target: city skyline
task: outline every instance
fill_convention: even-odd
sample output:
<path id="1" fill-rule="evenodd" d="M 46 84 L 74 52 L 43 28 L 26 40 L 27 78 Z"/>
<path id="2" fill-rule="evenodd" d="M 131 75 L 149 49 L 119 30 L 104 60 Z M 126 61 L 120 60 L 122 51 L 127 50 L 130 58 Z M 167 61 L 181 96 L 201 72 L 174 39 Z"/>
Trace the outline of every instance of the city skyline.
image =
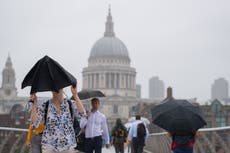
<path id="1" fill-rule="evenodd" d="M 66 2 L 58 1 L 48 1 L 32 2 L 24 0 L 24 3 L 15 1 L 0 1 L 1 22 L 0 31 L 2 34 L 0 37 L 0 48 L 1 52 L 0 63 L 0 71 L 3 71 L 8 54 L 10 54 L 16 74 L 16 85 L 18 89 L 18 95 L 25 95 L 29 94 L 29 89 L 21 90 L 20 85 L 23 78 L 37 60 L 46 55 L 53 57 L 68 70 L 78 78 L 79 82 L 79 90 L 82 86 L 82 69 L 87 66 L 87 62 L 92 46 L 102 35 L 104 31 L 108 5 L 111 4 L 111 10 L 114 22 L 115 35 L 124 42 L 128 49 L 131 61 L 131 66 L 136 68 L 137 76 L 137 84 L 141 84 L 142 88 L 142 98 L 148 98 L 148 80 L 153 76 L 159 76 L 165 83 L 166 88 L 170 85 L 173 89 L 175 98 L 192 98 L 197 97 L 199 101 L 210 99 L 210 91 L 211 85 L 215 79 L 223 77 L 230 81 L 230 72 L 227 72 L 225 67 L 230 64 L 228 59 L 230 46 L 230 36 L 228 28 L 230 24 L 228 7 L 230 2 L 226 1 L 219 2 L 214 0 L 208 1 L 188 1 L 184 2 L 180 1 L 171 2 L 169 1 L 153 2 L 149 0 L 144 3 L 133 1 L 126 2 L 113 0 L 109 1 L 91 2 L 70 1 Z M 0 81 L 2 81 L 2 76 L 0 76 Z"/>
<path id="2" fill-rule="evenodd" d="M 219 78 L 215 80 L 214 81 L 211 87 L 211 99 L 227 100 L 229 99 L 229 84 L 227 80 L 224 79 L 226 78 Z"/>
<path id="3" fill-rule="evenodd" d="M 159 79 L 159 77 L 158 76 L 154 76 L 150 78 L 149 81 L 149 99 L 164 99 L 165 97 L 165 88 L 164 81 Z"/>

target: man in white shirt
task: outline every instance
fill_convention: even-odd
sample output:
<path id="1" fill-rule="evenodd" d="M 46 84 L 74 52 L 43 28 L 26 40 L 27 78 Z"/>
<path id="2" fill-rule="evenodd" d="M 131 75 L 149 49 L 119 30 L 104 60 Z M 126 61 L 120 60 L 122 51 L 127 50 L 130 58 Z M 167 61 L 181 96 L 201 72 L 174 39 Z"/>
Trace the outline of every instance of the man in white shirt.
<path id="1" fill-rule="evenodd" d="M 80 126 L 81 128 L 85 128 L 85 135 L 86 139 L 85 146 L 85 152 L 88 153 L 93 153 L 95 150 L 95 153 L 101 153 L 102 151 L 102 140 L 104 140 L 106 145 L 106 148 L 109 148 L 110 144 L 109 139 L 109 135 L 108 128 L 105 115 L 102 113 L 98 111 L 99 105 L 100 107 L 100 102 L 98 98 L 93 98 L 91 101 L 91 103 L 92 107 L 91 112 L 88 113 L 87 117 L 82 117 L 80 122 Z"/>
<path id="2" fill-rule="evenodd" d="M 128 139 L 132 146 L 131 148 L 131 152 L 134 153 L 143 153 L 143 149 L 145 145 L 145 142 L 148 137 L 149 133 L 148 128 L 147 128 L 145 123 L 141 120 L 141 116 L 140 115 L 136 115 L 136 121 L 133 122 L 129 131 Z M 140 125 L 138 124 L 142 124 L 145 131 L 138 131 L 139 129 L 137 128 L 142 128 L 138 126 Z"/>

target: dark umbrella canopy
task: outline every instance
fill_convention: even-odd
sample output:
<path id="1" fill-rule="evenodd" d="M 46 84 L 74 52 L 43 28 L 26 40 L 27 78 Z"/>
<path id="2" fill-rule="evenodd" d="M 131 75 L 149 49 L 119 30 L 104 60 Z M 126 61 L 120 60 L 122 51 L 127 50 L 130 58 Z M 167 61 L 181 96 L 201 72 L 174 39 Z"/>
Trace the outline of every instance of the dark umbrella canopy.
<path id="1" fill-rule="evenodd" d="M 31 86 L 31 93 L 46 91 L 56 91 L 56 92 L 60 89 L 61 89 L 70 85 L 75 85 L 77 81 L 76 82 L 76 78 L 64 69 L 61 65 L 51 58 L 47 56 L 45 56 L 36 63 L 25 77 L 22 83 L 22 86 L 20 87 L 24 88 L 27 86 Z"/>
<path id="2" fill-rule="evenodd" d="M 87 99 L 95 97 L 105 97 L 105 94 L 103 93 L 99 90 L 83 90 L 79 92 L 78 91 L 78 95 L 81 100 Z M 70 98 L 73 99 L 73 97 Z"/>
<path id="3" fill-rule="evenodd" d="M 205 120 L 202 112 L 199 107 L 194 105 L 190 103 L 186 100 L 176 100 L 172 98 L 171 99 L 167 99 L 160 104 L 156 106 L 156 107 L 152 109 L 152 113 L 153 123 L 170 132 L 171 133 L 183 134 L 196 132 L 197 130 L 207 124 Z"/>

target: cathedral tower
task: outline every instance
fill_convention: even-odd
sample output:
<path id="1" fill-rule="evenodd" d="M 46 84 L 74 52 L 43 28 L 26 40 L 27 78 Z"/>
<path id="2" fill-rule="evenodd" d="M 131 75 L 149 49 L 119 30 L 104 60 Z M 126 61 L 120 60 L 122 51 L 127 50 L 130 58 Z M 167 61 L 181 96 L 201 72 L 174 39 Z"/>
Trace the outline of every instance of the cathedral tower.
<path id="1" fill-rule="evenodd" d="M 3 99 L 14 99 L 17 95 L 17 89 L 15 85 L 16 80 L 15 76 L 15 72 L 12 66 L 12 64 L 10 56 L 8 54 L 7 62 L 6 60 L 5 67 L 2 72 L 2 87 L 0 89 L 0 98 Z"/>

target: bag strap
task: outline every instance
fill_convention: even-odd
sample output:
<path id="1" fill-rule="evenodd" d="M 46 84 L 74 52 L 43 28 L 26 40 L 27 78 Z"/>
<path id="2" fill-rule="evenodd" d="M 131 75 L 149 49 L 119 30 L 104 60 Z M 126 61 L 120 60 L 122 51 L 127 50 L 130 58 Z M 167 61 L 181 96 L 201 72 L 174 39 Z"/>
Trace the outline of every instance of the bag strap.
<path id="1" fill-rule="evenodd" d="M 68 105 L 69 103 L 69 108 L 72 120 L 73 118 L 74 120 L 73 116 L 74 117 L 73 111 L 72 104 L 71 100 L 67 99 Z"/>
<path id="2" fill-rule="evenodd" d="M 49 101 L 48 99 L 45 103 L 44 116 L 44 122 L 46 125 L 47 115 L 49 105 Z M 72 120 L 74 115 L 73 112 L 72 103 L 68 98 L 67 101 L 68 103 L 71 116 Z"/>
<path id="3" fill-rule="evenodd" d="M 49 100 L 48 99 L 45 103 L 44 116 L 44 122 L 46 125 L 47 115 L 49 103 Z"/>

